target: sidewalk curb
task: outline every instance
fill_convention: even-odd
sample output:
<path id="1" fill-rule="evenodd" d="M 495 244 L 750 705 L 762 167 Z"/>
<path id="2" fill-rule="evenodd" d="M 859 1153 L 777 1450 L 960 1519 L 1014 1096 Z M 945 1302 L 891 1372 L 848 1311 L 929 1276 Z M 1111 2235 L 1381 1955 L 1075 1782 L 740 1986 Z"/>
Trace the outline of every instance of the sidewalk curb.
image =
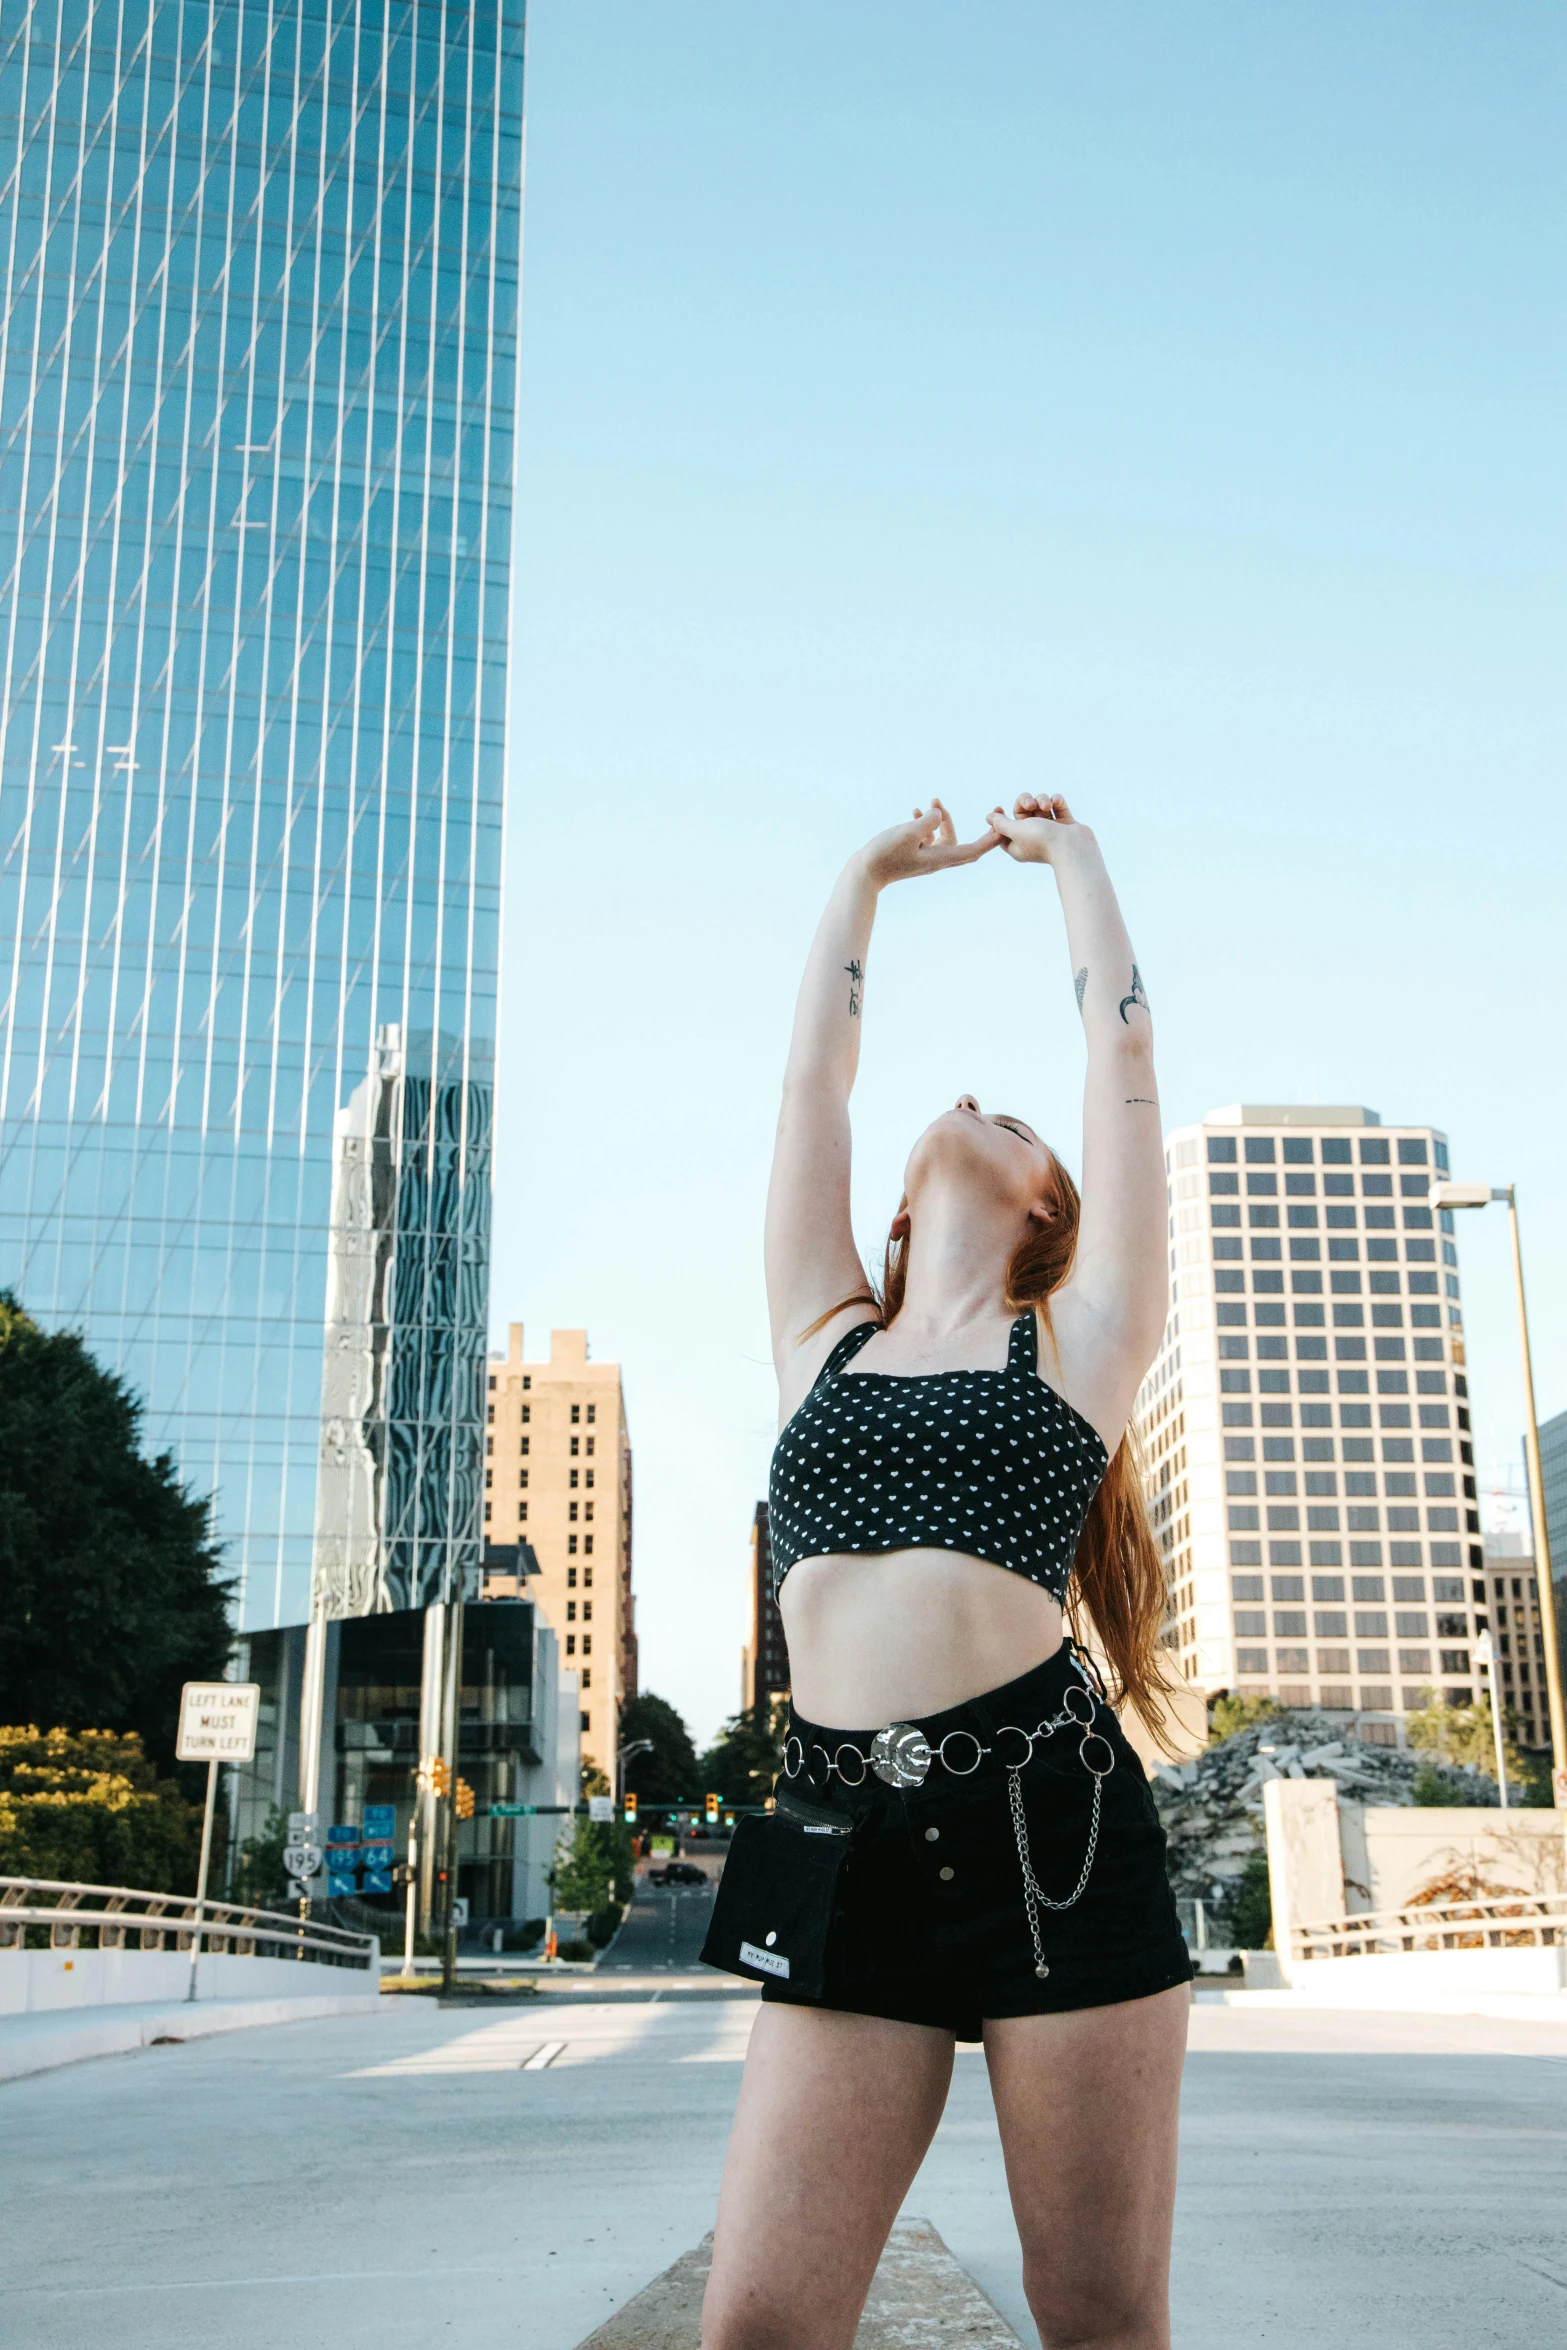
<path id="1" fill-rule="evenodd" d="M 378 1992 L 113 2007 L 55 2011 L 0 2020 L 0 2082 L 20 2079 L 98 2057 L 136 2051 L 161 2041 L 180 2043 L 257 2026 L 381 2012 L 382 2004 Z"/>
<path id="2" fill-rule="evenodd" d="M 895 2222 L 872 2282 L 855 2339 L 855 2350 L 960 2350 L 1021 2350 L 1017 2335 L 954 2257 L 929 2220 L 906 2216 Z M 700 2350 L 702 2301 L 711 2264 L 712 2236 L 708 2236 L 578 2345 L 578 2350 Z"/>

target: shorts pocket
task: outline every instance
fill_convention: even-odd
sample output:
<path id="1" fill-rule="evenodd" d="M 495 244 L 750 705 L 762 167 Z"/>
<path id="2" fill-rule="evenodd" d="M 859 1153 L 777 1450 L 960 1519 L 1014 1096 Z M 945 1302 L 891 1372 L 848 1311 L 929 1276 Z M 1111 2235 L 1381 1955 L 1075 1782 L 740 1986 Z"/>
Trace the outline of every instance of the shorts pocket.
<path id="1" fill-rule="evenodd" d="M 794 1819 L 780 1813 L 741 1821 L 732 1839 L 701 1958 L 705 1964 L 760 1982 L 775 1981 L 808 1998 L 820 1997 L 824 1988 L 827 1946 L 837 1904 L 839 1884 L 852 1839 L 845 1823 Z"/>

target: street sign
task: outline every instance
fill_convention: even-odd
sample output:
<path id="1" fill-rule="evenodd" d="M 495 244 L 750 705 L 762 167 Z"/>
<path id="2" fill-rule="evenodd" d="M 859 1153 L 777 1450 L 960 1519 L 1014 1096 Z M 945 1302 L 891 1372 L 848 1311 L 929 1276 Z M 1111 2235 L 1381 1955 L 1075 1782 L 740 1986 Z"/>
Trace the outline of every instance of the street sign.
<path id="1" fill-rule="evenodd" d="M 376 1842 L 367 1842 L 360 1847 L 359 1865 L 366 1870 L 379 1870 L 390 1869 L 394 1862 L 394 1848 L 390 1843 Z"/>
<path id="2" fill-rule="evenodd" d="M 329 1869 L 327 1879 L 328 1896 L 352 1896 L 359 1891 L 359 1881 L 357 1871 Z"/>
<path id="3" fill-rule="evenodd" d="M 288 1840 L 290 1844 L 314 1843 L 317 1839 L 319 1824 L 319 1815 L 313 1812 L 309 1813 L 297 1811 L 288 1814 Z"/>
<path id="4" fill-rule="evenodd" d="M 569 1805 L 543 1805 L 507 1802 L 495 1802 L 488 1806 L 486 1816 L 493 1818 L 515 1818 L 548 1815 L 569 1815 L 573 1807 Z"/>
<path id="5" fill-rule="evenodd" d="M 614 1799 L 608 1795 L 593 1795 L 588 1798 L 589 1821 L 597 1823 L 612 1823 L 615 1815 Z"/>
<path id="6" fill-rule="evenodd" d="M 328 1845 L 335 1847 L 347 1845 L 357 1847 L 361 1840 L 359 1827 L 346 1824 L 335 1824 L 329 1827 L 327 1834 Z"/>
<path id="7" fill-rule="evenodd" d="M 363 1873 L 362 1890 L 367 1894 L 389 1894 L 393 1888 L 393 1872 L 389 1865 L 385 1868 L 367 1868 Z"/>
<path id="8" fill-rule="evenodd" d="M 180 1761 L 215 1760 L 234 1762 L 250 1761 L 254 1755 L 260 1694 L 259 1684 L 188 1682 L 183 1685 L 176 1749 Z"/>
<path id="9" fill-rule="evenodd" d="M 290 1877 L 303 1881 L 314 1877 L 320 1873 L 323 1863 L 323 1854 L 319 1847 L 309 1844 L 291 1844 L 285 1848 L 283 1856 L 284 1867 Z"/>
<path id="10" fill-rule="evenodd" d="M 396 1806 L 388 1805 L 365 1805 L 362 1816 L 362 1834 L 366 1844 L 388 1842 L 395 1836 L 396 1820 Z"/>

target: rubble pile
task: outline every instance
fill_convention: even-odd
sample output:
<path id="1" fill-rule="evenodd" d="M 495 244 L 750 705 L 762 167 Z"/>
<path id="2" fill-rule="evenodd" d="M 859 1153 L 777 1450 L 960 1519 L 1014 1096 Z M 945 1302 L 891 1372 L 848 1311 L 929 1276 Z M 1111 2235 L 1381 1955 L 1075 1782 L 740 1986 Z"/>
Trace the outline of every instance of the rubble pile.
<path id="1" fill-rule="evenodd" d="M 1378 1805 L 1408 1805 L 1421 1768 L 1433 1773 L 1460 1805 L 1494 1806 L 1500 1801 L 1495 1781 L 1480 1772 L 1441 1763 L 1431 1756 L 1345 1738 L 1330 1717 L 1316 1710 L 1290 1711 L 1252 1725 L 1187 1762 L 1159 1764 L 1152 1773 L 1152 1788 L 1169 1843 L 1169 1875 L 1176 1895 L 1223 1903 L 1234 1892 L 1251 1856 L 1264 1848 L 1263 1789 L 1267 1779 L 1332 1777 L 1349 1800 Z"/>

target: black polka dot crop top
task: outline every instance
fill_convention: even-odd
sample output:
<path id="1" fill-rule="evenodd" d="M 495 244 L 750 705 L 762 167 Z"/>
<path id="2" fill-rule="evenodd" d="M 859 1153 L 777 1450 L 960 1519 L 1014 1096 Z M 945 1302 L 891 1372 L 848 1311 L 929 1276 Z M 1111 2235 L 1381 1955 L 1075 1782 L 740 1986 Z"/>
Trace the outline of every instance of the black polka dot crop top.
<path id="1" fill-rule="evenodd" d="M 946 1548 L 1001 1565 L 1064 1599 L 1086 1514 L 1109 1464 L 1105 1444 L 1089 1423 L 1037 1375 L 1037 1318 L 1032 1308 L 1012 1324 L 1006 1367 L 1000 1371 L 961 1370 L 916 1376 L 843 1372 L 880 1326 L 872 1321 L 856 1326 L 835 1346 L 810 1392 L 777 1438 L 769 1479 L 769 1515 L 775 1591 L 798 1560 L 834 1553 L 877 1553 L 906 1548 Z"/>

